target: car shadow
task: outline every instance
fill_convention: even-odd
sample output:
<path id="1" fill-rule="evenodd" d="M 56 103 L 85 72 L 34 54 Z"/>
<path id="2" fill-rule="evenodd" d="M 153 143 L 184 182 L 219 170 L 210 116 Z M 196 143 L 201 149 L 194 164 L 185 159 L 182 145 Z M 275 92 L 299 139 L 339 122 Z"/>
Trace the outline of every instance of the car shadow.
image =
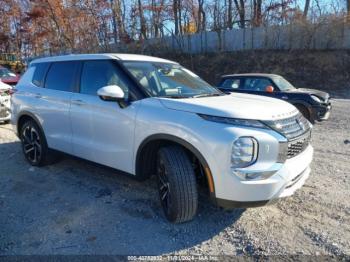
<path id="1" fill-rule="evenodd" d="M 190 249 L 192 253 L 196 253 L 196 246 L 213 238 L 237 221 L 243 213 L 245 209 L 238 209 L 231 211 L 225 211 L 212 205 L 204 189 L 200 187 L 199 208 L 198 213 L 194 220 L 183 224 L 172 224 L 166 221 L 162 212 L 157 193 L 154 178 L 143 182 L 139 182 L 115 170 L 91 163 L 74 157 L 64 156 L 55 164 L 40 168 L 30 166 L 24 159 L 19 142 L 0 144 L 0 198 L 0 207 L 3 211 L 0 215 L 0 219 L 5 226 L 0 229 L 0 254 L 83 254 L 158 255 L 176 252 L 180 252 L 184 249 Z"/>

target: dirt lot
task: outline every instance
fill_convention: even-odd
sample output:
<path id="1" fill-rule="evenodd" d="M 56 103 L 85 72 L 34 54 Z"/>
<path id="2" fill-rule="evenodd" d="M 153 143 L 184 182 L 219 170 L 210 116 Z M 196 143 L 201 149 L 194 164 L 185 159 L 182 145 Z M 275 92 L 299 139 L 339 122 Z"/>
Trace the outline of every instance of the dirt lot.
<path id="1" fill-rule="evenodd" d="M 201 202 L 198 215 L 193 222 L 180 225 L 169 224 L 163 217 L 157 197 L 154 179 L 143 183 L 135 181 L 128 177 L 116 174 L 113 170 L 97 166 L 75 158 L 65 157 L 55 165 L 43 168 L 31 168 L 23 158 L 18 140 L 12 132 L 9 125 L 0 125 L 0 255 L 23 254 L 149 254 L 157 255 L 173 253 L 190 254 L 313 254 L 350 255 L 350 100 L 335 100 L 330 120 L 315 126 L 313 133 L 313 143 L 315 153 L 311 176 L 304 187 L 292 197 L 283 200 L 272 206 L 252 209 L 239 209 L 229 212 L 213 207 L 205 196 L 200 197 Z"/>

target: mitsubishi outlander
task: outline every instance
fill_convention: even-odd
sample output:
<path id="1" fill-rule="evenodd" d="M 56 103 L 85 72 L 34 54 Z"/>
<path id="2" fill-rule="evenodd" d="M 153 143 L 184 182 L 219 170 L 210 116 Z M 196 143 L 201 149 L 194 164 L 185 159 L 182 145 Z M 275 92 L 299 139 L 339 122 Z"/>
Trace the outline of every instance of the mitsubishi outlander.
<path id="1" fill-rule="evenodd" d="M 159 196 L 166 218 L 174 224 L 190 220 L 196 215 L 198 204 L 198 181 L 204 181 L 214 203 L 225 208 L 260 206 L 283 197 L 289 196 L 302 186 L 309 175 L 313 152 L 310 140 L 312 126 L 293 105 L 277 99 L 247 94 L 225 94 L 208 84 L 194 73 L 175 62 L 149 56 L 125 54 L 93 54 L 89 55 L 70 55 L 37 59 L 32 62 L 16 87 L 16 91 L 12 96 L 12 124 L 21 141 L 24 155 L 32 166 L 42 166 L 51 162 L 56 150 L 123 171 L 140 180 L 146 179 L 153 175 L 157 176 Z"/>

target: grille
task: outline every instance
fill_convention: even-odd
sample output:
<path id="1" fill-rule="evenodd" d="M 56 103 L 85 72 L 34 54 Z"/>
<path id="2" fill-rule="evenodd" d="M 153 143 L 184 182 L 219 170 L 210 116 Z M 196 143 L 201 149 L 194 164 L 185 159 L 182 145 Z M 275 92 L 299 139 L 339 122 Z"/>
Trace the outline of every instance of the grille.
<path id="1" fill-rule="evenodd" d="M 298 113 L 298 114 L 292 117 L 287 118 L 279 120 L 269 121 L 267 124 L 272 128 L 286 137 L 286 138 L 291 139 L 295 138 L 305 133 L 309 130 L 310 130 L 310 124 L 307 119 L 302 116 L 302 114 Z"/>
<path id="2" fill-rule="evenodd" d="M 311 136 L 311 132 L 308 132 L 306 135 L 301 138 L 295 140 L 288 143 L 287 158 L 291 158 L 299 154 L 305 150 L 309 144 Z"/>

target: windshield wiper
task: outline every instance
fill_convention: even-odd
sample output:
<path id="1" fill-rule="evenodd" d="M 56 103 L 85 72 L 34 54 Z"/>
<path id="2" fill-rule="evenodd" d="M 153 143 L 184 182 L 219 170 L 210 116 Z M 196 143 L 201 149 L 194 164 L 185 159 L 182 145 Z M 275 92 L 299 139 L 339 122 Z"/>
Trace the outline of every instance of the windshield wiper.
<path id="1" fill-rule="evenodd" d="M 159 96 L 162 98 L 168 98 L 179 99 L 190 98 L 187 96 L 173 95 L 169 95 L 165 96 Z"/>
<path id="2" fill-rule="evenodd" d="M 201 94 L 193 96 L 193 98 L 207 97 L 216 96 L 220 96 L 224 94 L 220 93 L 210 93 L 212 94 L 208 93 L 206 94 Z"/>

